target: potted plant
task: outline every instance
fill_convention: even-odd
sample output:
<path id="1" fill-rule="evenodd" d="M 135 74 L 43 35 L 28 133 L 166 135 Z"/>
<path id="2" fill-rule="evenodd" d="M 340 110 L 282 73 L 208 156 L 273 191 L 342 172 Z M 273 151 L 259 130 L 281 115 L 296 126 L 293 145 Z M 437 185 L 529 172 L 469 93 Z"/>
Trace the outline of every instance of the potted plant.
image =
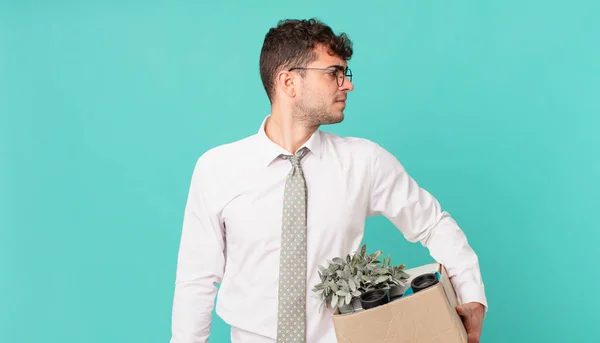
<path id="1" fill-rule="evenodd" d="M 354 312 L 362 310 L 360 296 L 367 292 L 377 290 L 384 290 L 388 296 L 393 298 L 394 291 L 398 293 L 407 286 L 406 281 L 410 276 L 404 271 L 405 265 L 391 265 L 391 257 L 379 259 L 383 253 L 379 250 L 371 254 L 367 254 L 367 248 L 364 244 L 357 252 L 341 257 L 336 257 L 328 261 L 328 267 L 319 266 L 318 273 L 321 281 L 312 290 L 321 300 L 321 306 L 337 309 L 342 313 Z"/>

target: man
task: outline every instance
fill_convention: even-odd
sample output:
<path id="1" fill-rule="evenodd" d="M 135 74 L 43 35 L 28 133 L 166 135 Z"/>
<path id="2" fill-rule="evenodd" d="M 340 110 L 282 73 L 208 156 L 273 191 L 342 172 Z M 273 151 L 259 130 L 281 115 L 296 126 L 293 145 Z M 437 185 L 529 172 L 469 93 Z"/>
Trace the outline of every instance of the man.
<path id="1" fill-rule="evenodd" d="M 335 35 L 329 27 L 315 20 L 286 20 L 266 34 L 260 58 L 261 77 L 272 107 L 256 134 L 232 143 L 210 149 L 198 159 L 192 178 L 184 218 L 178 261 L 172 317 L 172 343 L 191 343 L 208 342 L 216 285 L 220 284 L 216 313 L 231 326 L 232 342 L 289 342 L 334 343 L 336 339 L 331 319 L 332 311 L 326 308 L 319 312 L 319 300 L 311 294 L 312 286 L 319 282 L 317 266 L 336 256 L 343 256 L 358 249 L 362 239 L 365 220 L 368 216 L 381 215 L 387 217 L 410 242 L 420 242 L 429 249 L 432 256 L 447 267 L 461 304 L 457 309 L 468 331 L 470 343 L 478 342 L 487 305 L 476 255 L 469 245 L 463 233 L 432 195 L 419 187 L 395 157 L 375 143 L 361 138 L 344 138 L 318 130 L 321 125 L 338 123 L 343 120 L 347 97 L 353 86 L 347 63 L 352 54 L 351 42 L 344 34 Z"/>

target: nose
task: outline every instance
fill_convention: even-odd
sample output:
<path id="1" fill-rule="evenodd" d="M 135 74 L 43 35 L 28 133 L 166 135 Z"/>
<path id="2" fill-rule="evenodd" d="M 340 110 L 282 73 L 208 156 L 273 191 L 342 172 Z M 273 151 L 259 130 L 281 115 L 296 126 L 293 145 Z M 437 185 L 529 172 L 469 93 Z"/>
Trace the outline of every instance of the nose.
<path id="1" fill-rule="evenodd" d="M 352 82 L 345 76 L 344 77 L 344 81 L 341 87 L 339 88 L 344 91 L 351 92 L 354 88 L 354 86 Z"/>

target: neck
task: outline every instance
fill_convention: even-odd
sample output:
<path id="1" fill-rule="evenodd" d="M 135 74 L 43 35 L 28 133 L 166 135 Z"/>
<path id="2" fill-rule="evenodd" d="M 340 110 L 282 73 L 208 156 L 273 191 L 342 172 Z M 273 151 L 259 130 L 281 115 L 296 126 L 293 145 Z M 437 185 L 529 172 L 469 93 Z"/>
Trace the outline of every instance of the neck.
<path id="1" fill-rule="evenodd" d="M 295 118 L 291 110 L 284 110 L 274 105 L 272 108 L 271 115 L 268 119 L 265 125 L 265 132 L 269 139 L 289 152 L 293 154 L 305 143 L 318 128 L 318 126 L 309 126 Z"/>

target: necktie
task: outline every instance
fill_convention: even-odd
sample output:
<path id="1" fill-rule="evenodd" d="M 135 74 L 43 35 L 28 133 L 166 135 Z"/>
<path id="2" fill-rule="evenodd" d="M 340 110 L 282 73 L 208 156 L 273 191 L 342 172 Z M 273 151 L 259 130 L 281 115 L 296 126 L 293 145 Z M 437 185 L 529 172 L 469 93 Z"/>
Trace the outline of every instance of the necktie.
<path id="1" fill-rule="evenodd" d="M 278 315 L 277 343 L 302 343 L 306 342 L 306 248 L 306 211 L 307 189 L 300 161 L 308 152 L 307 148 L 303 148 L 294 155 L 282 155 L 282 158 L 290 161 L 292 168 L 287 177 L 284 192 L 279 273 Z"/>

